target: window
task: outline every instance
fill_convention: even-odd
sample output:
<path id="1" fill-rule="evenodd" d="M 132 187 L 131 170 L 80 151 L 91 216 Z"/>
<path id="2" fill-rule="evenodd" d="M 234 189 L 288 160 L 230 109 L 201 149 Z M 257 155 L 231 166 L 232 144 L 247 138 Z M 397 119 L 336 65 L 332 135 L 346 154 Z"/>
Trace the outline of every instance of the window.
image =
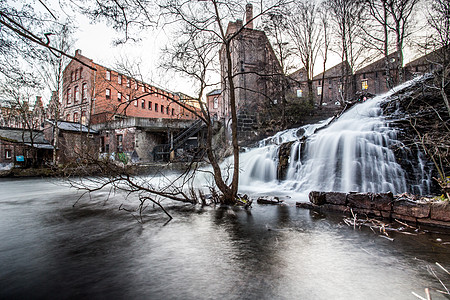
<path id="1" fill-rule="evenodd" d="M 161 105 L 161 113 L 164 113 L 164 107 L 165 106 Z"/>
<path id="2" fill-rule="evenodd" d="M 75 86 L 74 91 L 74 103 L 75 103 L 79 102 L 80 98 L 79 87 L 77 86 Z"/>
<path id="3" fill-rule="evenodd" d="M 76 123 L 80 120 L 78 118 L 78 114 L 76 111 L 73 115 L 73 122 L 77 122 Z"/>
<path id="4" fill-rule="evenodd" d="M 368 80 L 362 80 L 362 90 L 367 90 L 368 88 Z"/>
<path id="5" fill-rule="evenodd" d="M 128 79 L 127 77 L 126 82 L 127 87 L 131 87 L 131 82 L 129 78 Z"/>
<path id="6" fill-rule="evenodd" d="M 104 136 L 100 138 L 100 152 L 105 152 L 105 138 Z"/>
<path id="7" fill-rule="evenodd" d="M 322 95 L 322 86 L 318 86 L 317 89 L 317 95 Z"/>
<path id="8" fill-rule="evenodd" d="M 128 93 L 126 96 L 126 101 L 128 104 L 130 100 L 130 96 Z"/>
<path id="9" fill-rule="evenodd" d="M 123 152 L 123 135 L 118 135 L 116 136 L 117 144 L 117 152 Z"/>
<path id="10" fill-rule="evenodd" d="M 215 97 L 213 100 L 213 108 L 216 109 L 220 106 L 219 105 L 218 97 Z"/>
<path id="11" fill-rule="evenodd" d="M 81 68 L 79 69 L 77 69 L 75 73 L 75 80 L 79 80 L 81 77 Z"/>
<path id="12" fill-rule="evenodd" d="M 142 88 L 142 92 L 145 92 L 145 85 L 143 83 Z"/>
<path id="13" fill-rule="evenodd" d="M 75 81 L 75 74 L 72 70 L 71 75 L 71 82 Z"/>
<path id="14" fill-rule="evenodd" d="M 173 117 L 174 113 L 174 108 L 172 108 L 172 113 L 171 113 Z"/>
<path id="15" fill-rule="evenodd" d="M 111 71 L 107 70 L 106 71 L 106 80 L 109 80 L 110 82 L 111 78 Z"/>
<path id="16" fill-rule="evenodd" d="M 12 150 L 10 149 L 5 149 L 5 159 L 11 159 L 12 157 Z"/>
<path id="17" fill-rule="evenodd" d="M 158 105 L 159 104 L 155 103 L 155 112 L 158 112 Z"/>
<path id="18" fill-rule="evenodd" d="M 70 104 L 72 101 L 72 89 L 69 89 L 68 92 L 67 104 Z"/>
<path id="19" fill-rule="evenodd" d="M 138 84 L 136 81 L 134 85 L 135 90 L 138 90 Z"/>
<path id="20" fill-rule="evenodd" d="M 118 92 L 118 101 L 121 102 L 122 100 L 122 96 L 121 92 Z"/>
<path id="21" fill-rule="evenodd" d="M 148 109 L 151 110 L 152 110 L 152 102 L 150 101 L 148 101 Z"/>
<path id="22" fill-rule="evenodd" d="M 166 110 L 166 114 L 169 115 L 169 107 L 167 105 Z"/>
<path id="23" fill-rule="evenodd" d="M 141 108 L 144 109 L 145 109 L 145 100 L 141 100 Z"/>
<path id="24" fill-rule="evenodd" d="M 134 106 L 137 107 L 138 105 L 138 100 L 134 100 Z"/>
<path id="25" fill-rule="evenodd" d="M 297 97 L 299 98 L 303 97 L 303 93 L 302 89 L 297 89 Z"/>
<path id="26" fill-rule="evenodd" d="M 111 95 L 111 90 L 110 89 L 106 89 L 106 98 L 109 99 L 110 99 Z"/>
<path id="27" fill-rule="evenodd" d="M 86 111 L 82 111 L 81 116 L 81 123 L 85 125 L 86 125 L 87 121 L 86 123 Z"/>
<path id="28" fill-rule="evenodd" d="M 70 119 L 70 114 L 67 114 L 66 117 L 66 121 L 68 121 L 69 123 Z"/>
<path id="29" fill-rule="evenodd" d="M 87 83 L 83 83 L 82 88 L 82 99 L 85 100 L 87 99 Z"/>
<path id="30" fill-rule="evenodd" d="M 122 83 L 122 75 L 118 74 L 118 84 L 121 85 Z"/>

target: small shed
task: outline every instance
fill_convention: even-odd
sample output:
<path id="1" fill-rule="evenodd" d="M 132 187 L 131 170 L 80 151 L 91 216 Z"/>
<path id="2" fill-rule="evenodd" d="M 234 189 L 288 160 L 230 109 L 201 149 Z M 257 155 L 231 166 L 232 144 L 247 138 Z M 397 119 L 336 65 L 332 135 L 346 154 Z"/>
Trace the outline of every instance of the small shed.
<path id="1" fill-rule="evenodd" d="M 0 169 L 9 169 L 13 167 L 36 167 L 51 162 L 53 147 L 49 141 L 45 139 L 43 131 L 12 128 L 4 127 L 0 127 Z"/>

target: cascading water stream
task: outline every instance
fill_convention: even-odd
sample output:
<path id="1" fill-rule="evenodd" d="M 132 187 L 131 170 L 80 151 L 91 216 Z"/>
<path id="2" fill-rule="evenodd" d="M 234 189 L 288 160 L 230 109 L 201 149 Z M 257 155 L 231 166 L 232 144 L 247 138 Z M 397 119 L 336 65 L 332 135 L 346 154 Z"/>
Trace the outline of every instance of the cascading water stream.
<path id="1" fill-rule="evenodd" d="M 331 191 L 387 192 L 400 193 L 412 190 L 407 186 L 406 173 L 397 162 L 391 147 L 399 143 L 397 139 L 397 132 L 395 128 L 390 127 L 383 114 L 379 105 L 395 92 L 411 84 L 411 82 L 398 87 L 386 94 L 379 96 L 353 107 L 327 126 L 312 134 L 318 128 L 323 127 L 326 123 L 311 125 L 298 129 L 287 130 L 261 142 L 259 148 L 251 150 L 241 155 L 241 178 L 240 183 L 244 190 L 250 187 L 254 190 L 258 190 L 255 186 L 271 186 L 279 190 L 284 189 L 305 193 L 312 190 Z M 282 181 L 277 181 L 277 165 L 279 144 L 289 141 L 293 141 L 286 178 Z M 429 180 L 419 180 L 423 184 L 429 184 Z M 297 134 L 304 130 L 303 136 Z M 308 137 L 301 140 L 302 136 Z"/>

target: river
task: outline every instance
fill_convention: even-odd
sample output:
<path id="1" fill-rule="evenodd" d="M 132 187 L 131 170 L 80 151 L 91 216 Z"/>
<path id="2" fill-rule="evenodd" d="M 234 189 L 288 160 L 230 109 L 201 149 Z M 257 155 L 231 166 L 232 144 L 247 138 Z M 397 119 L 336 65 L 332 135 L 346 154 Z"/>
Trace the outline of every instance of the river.
<path id="1" fill-rule="evenodd" d="M 295 198 L 280 206 L 266 206 L 254 204 L 250 212 L 240 209 L 208 208 L 168 202 L 164 204 L 175 218 L 167 224 L 167 217 L 158 209 L 149 209 L 146 222 L 140 225 L 130 213 L 117 209 L 122 202 L 129 206 L 133 199 L 124 200 L 124 195 L 114 195 L 106 202 L 107 193 L 96 193 L 91 199 L 83 198 L 74 205 L 79 195 L 73 190 L 55 180 L 43 179 L 2 179 L 0 185 L 0 299 L 378 299 L 416 299 L 411 292 L 425 296 L 424 287 L 442 289 L 440 283 L 426 269 L 431 266 L 439 277 L 449 286 L 450 277 L 437 268 L 435 261 L 450 269 L 450 234 L 441 230 L 415 235 L 391 234 L 392 241 L 382 238 L 367 228 L 355 229 L 345 226 L 340 215 L 323 215 L 295 207 Z M 433 299 L 447 299 L 434 292 Z"/>

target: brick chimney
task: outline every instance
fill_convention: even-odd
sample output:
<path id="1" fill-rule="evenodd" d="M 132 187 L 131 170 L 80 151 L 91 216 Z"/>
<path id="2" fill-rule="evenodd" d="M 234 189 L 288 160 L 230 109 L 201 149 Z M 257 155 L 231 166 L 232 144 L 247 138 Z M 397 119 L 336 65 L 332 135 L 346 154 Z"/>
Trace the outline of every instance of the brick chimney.
<path id="1" fill-rule="evenodd" d="M 253 5 L 249 3 L 247 4 L 246 5 L 246 25 L 245 27 L 249 29 L 253 29 Z"/>
<path id="2" fill-rule="evenodd" d="M 75 54 L 75 56 L 77 56 L 81 55 L 82 51 L 80 49 L 76 49 Z"/>

